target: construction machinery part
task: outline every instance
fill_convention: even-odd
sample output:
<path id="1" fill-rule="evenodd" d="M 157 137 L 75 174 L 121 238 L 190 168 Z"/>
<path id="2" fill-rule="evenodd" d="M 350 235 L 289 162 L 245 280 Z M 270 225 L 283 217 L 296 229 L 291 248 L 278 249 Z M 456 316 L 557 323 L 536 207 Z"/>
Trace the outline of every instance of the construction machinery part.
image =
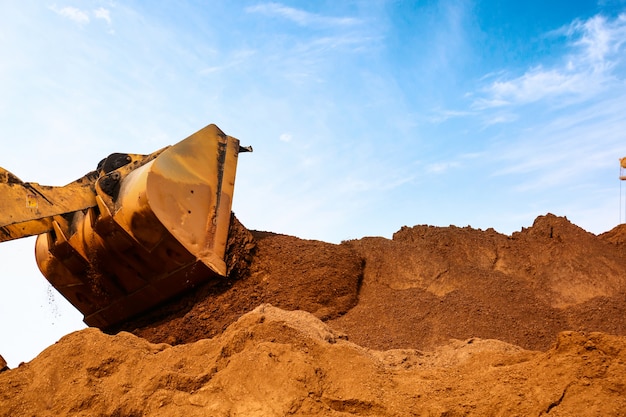
<path id="1" fill-rule="evenodd" d="M 63 187 L 43 186 L 36 183 L 24 182 L 8 171 L 0 168 L 0 242 L 37 234 L 35 256 L 39 268 L 48 281 L 84 315 L 84 321 L 91 326 L 106 328 L 144 312 L 208 279 L 225 277 L 227 270 L 224 260 L 229 229 L 238 153 L 252 148 L 242 148 L 237 139 L 226 135 L 214 125 L 209 125 L 181 142 L 148 155 L 115 153 L 101 161 L 96 170 Z"/>

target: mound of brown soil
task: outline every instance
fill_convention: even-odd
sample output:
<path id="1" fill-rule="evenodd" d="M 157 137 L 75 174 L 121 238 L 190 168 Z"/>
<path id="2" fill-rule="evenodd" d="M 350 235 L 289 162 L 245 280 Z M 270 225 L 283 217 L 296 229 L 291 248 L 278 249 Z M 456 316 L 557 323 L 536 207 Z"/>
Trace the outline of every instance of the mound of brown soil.
<path id="1" fill-rule="evenodd" d="M 626 335 L 626 255 L 613 244 L 581 229 L 563 218 L 550 215 L 538 217 L 532 226 L 508 237 L 491 230 L 483 231 L 469 228 L 420 226 L 399 230 L 391 240 L 380 238 L 366 238 L 349 243 L 367 260 L 358 305 L 341 318 L 331 321 L 331 325 L 349 334 L 353 342 L 377 349 L 408 347 L 425 349 L 440 345 L 451 338 L 460 339 L 475 337 L 498 339 L 530 349 L 546 349 L 553 341 L 557 333 L 567 330 L 601 331 L 614 334 Z"/>
<path id="2" fill-rule="evenodd" d="M 29 363 L 0 375 L 0 416 L 282 416 L 345 416 L 352 415 L 400 416 L 423 415 L 444 416 L 467 415 L 623 415 L 626 408 L 626 338 L 597 333 L 587 334 L 569 332 L 560 334 L 554 345 L 545 353 L 529 351 L 499 341 L 473 339 L 458 341 L 432 352 L 413 350 L 371 351 L 351 343 L 308 313 L 286 311 L 264 305 L 245 315 L 216 338 L 174 347 L 164 344 L 152 344 L 127 332 L 110 337 L 93 328 L 68 335 Z"/>
<path id="3" fill-rule="evenodd" d="M 243 276 L 233 275 L 224 282 L 210 283 L 192 293 L 172 301 L 145 317 L 126 323 L 115 330 L 128 330 L 153 342 L 164 342 L 172 344 L 185 343 L 215 336 L 244 314 L 263 303 L 270 303 L 283 309 L 308 311 L 323 319 L 335 318 L 345 313 L 357 303 L 362 270 L 362 260 L 352 248 L 346 245 L 335 245 L 318 241 L 311 241 L 265 232 L 254 232 L 254 250 L 250 265 L 238 269 L 245 272 Z M 245 239 L 247 247 L 252 244 Z"/>
<path id="4" fill-rule="evenodd" d="M 599 237 L 608 241 L 622 248 L 622 249 L 626 249 L 626 222 L 625 224 L 621 224 L 609 231 L 599 235 Z"/>
<path id="5" fill-rule="evenodd" d="M 214 283 L 169 304 L 146 318 L 128 323 L 122 328 L 155 342 L 186 343 L 217 335 L 230 324 L 261 303 L 268 303 L 284 309 L 308 311 L 345 333 L 357 344 L 374 349 L 410 348 L 429 349 L 447 343 L 449 339 L 464 339 L 475 337 L 500 340 L 530 349 L 547 349 L 559 332 L 568 330 L 597 331 L 626 335 L 626 254 L 614 240 L 593 235 L 572 224 L 565 218 L 549 214 L 537 218 L 532 226 L 510 236 L 500 234 L 491 229 L 484 231 L 471 228 L 420 226 L 402 228 L 391 238 L 365 238 L 336 245 L 265 232 L 253 232 L 255 247 L 248 266 L 240 276 L 233 275 L 228 282 Z M 240 246 L 251 245 L 250 239 Z"/>
<path id="6" fill-rule="evenodd" d="M 229 278 L 199 288 L 109 332 L 129 331 L 110 336 L 92 328 L 67 336 L 28 364 L 0 373 L 0 416 L 180 416 L 209 415 L 221 416 L 474 415 L 626 415 L 626 228 L 622 226 L 596 237 L 562 218 L 550 214 L 538 217 L 532 226 L 510 236 L 470 228 L 419 226 L 402 228 L 390 239 L 369 237 L 336 245 L 265 232 L 249 232 L 235 220 L 228 251 Z"/>

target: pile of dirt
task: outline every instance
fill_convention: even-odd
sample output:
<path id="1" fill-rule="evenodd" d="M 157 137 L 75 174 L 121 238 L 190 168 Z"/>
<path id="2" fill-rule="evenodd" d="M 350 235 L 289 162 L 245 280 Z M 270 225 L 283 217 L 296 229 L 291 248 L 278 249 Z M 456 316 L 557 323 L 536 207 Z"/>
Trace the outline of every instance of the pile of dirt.
<path id="1" fill-rule="evenodd" d="M 626 254 L 615 244 L 585 231 L 569 222 L 566 218 L 549 215 L 537 217 L 533 226 L 508 236 L 490 230 L 483 231 L 470 228 L 419 226 L 401 229 L 391 240 L 380 238 L 366 238 L 349 243 L 366 259 L 363 283 L 357 306 L 331 324 L 350 335 L 351 341 L 377 349 L 408 347 L 427 349 L 446 343 L 450 338 L 463 339 L 474 337 L 497 339 L 529 349 L 547 349 L 559 332 L 567 330 L 598 331 L 626 336 Z"/>
<path id="2" fill-rule="evenodd" d="M 625 224 L 621 224 L 609 231 L 599 235 L 599 237 L 612 243 L 620 247 L 624 250 L 626 250 L 626 222 Z"/>
<path id="3" fill-rule="evenodd" d="M 452 343 L 433 352 L 410 350 L 371 351 L 343 339 L 341 335 L 305 311 L 289 312 L 264 305 L 243 316 L 218 337 L 173 347 L 166 344 L 153 344 L 126 332 L 111 337 L 91 328 L 67 336 L 31 362 L 0 376 L 0 416 L 34 415 L 75 416 L 322 416 L 499 415 L 623 415 L 626 408 L 626 338 L 597 333 L 585 334 L 574 332 L 561 333 L 548 352 L 532 352 L 500 341 L 472 339 Z"/>
<path id="4" fill-rule="evenodd" d="M 501 340 L 529 349 L 547 349 L 560 331 L 597 331 L 626 336 L 626 255 L 619 242 L 620 231 L 598 236 L 585 231 L 564 218 L 549 214 L 537 218 L 532 226 L 510 236 L 501 234 L 491 229 L 485 231 L 470 228 L 421 226 L 404 227 L 390 239 L 371 237 L 345 242 L 339 245 L 264 232 L 253 232 L 239 247 L 256 246 L 242 275 L 231 274 L 229 281 L 208 284 L 191 294 L 172 301 L 147 317 L 127 323 L 115 330 L 126 330 L 156 343 L 187 343 L 215 336 L 244 314 L 262 303 L 268 303 L 286 310 L 305 310 L 347 334 L 356 344 L 375 349 L 410 348 L 429 349 L 445 344 L 449 340 L 476 337 Z"/>
<path id="5" fill-rule="evenodd" d="M 550 214 L 538 217 L 532 226 L 508 236 L 489 229 L 425 226 L 403 227 L 390 239 L 370 237 L 333 244 L 247 229 L 234 219 L 228 248 L 229 279 L 207 284 L 105 334 L 94 328 L 68 335 L 28 364 L 0 373 L 0 415 L 115 416 L 221 415 L 225 416 L 466 415 L 626 415 L 626 227 L 622 225 L 597 237 L 563 218 Z"/>
<path id="6" fill-rule="evenodd" d="M 266 232 L 252 232 L 253 239 L 249 236 L 232 243 L 232 247 L 254 249 L 250 252 L 242 251 L 238 259 L 247 259 L 234 269 L 242 274 L 231 273 L 228 279 L 221 282 L 210 282 L 192 292 L 169 302 L 147 315 L 125 323 L 109 332 L 128 331 L 155 343 L 181 344 L 216 336 L 243 315 L 266 302 L 287 310 L 302 310 L 310 312 L 322 319 L 332 319 L 344 314 L 356 305 L 363 267 L 361 257 L 348 245 L 334 245 L 326 242 L 304 240 L 293 237 Z M 244 232 L 238 231 L 239 236 L 245 236 Z"/>

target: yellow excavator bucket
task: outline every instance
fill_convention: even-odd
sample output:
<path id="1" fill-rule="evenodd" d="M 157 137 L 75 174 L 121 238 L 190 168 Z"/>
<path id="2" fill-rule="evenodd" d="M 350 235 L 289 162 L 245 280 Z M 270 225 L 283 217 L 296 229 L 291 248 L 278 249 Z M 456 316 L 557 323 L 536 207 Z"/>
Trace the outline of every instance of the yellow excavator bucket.
<path id="1" fill-rule="evenodd" d="M 24 183 L 7 171 L 0 171 L 1 191 L 11 190 L 11 207 L 0 207 L 12 215 L 0 215 L 0 241 L 38 233 L 35 252 L 39 268 L 53 286 L 85 315 L 85 322 L 92 326 L 106 328 L 148 310 L 158 304 L 208 279 L 223 277 L 227 272 L 224 260 L 228 236 L 238 154 L 242 150 L 237 139 L 226 135 L 214 125 L 209 125 L 181 142 L 148 155 L 114 154 L 102 161 L 96 171 L 64 187 L 48 187 L 33 183 Z"/>

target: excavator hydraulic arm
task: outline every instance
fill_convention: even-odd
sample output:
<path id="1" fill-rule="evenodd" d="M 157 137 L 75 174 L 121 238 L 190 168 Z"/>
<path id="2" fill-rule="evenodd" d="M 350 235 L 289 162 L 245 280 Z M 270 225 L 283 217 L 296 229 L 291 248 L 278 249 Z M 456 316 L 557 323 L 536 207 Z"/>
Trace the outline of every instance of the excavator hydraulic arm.
<path id="1" fill-rule="evenodd" d="M 126 154 L 113 154 L 101 161 L 96 170 L 65 186 L 57 187 L 25 182 L 0 167 L 0 242 L 37 234 L 35 253 L 39 268 L 48 281 L 83 314 L 88 325 L 106 328 L 146 311 L 158 304 L 206 280 L 226 276 L 227 269 L 224 261 L 229 229 L 238 153 L 252 149 L 240 147 L 238 140 L 225 134 L 214 125 L 209 125 L 181 142 L 148 155 Z"/>

